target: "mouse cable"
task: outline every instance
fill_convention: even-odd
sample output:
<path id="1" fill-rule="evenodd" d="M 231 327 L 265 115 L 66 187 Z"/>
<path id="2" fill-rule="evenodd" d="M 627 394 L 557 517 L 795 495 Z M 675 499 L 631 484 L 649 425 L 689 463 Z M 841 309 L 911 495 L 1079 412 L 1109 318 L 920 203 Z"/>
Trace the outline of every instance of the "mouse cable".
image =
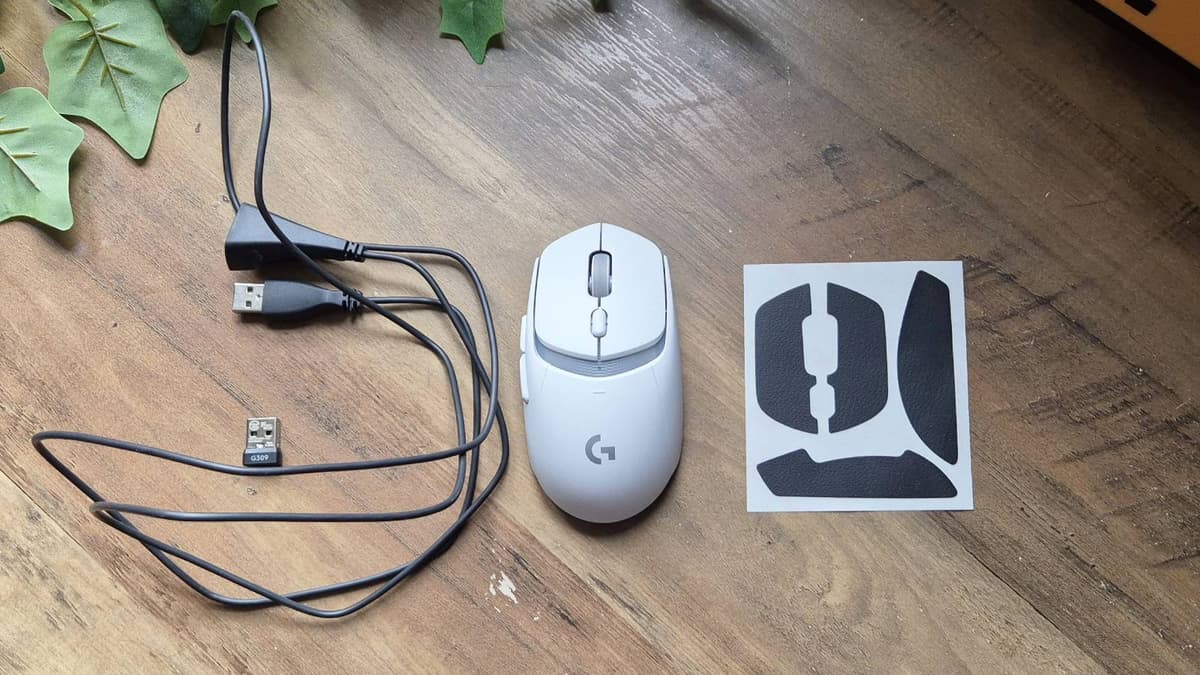
<path id="1" fill-rule="evenodd" d="M 211 461 L 142 444 L 78 432 L 42 431 L 31 438 L 37 453 L 91 501 L 89 511 L 108 526 L 140 542 L 163 565 L 197 593 L 214 602 L 238 609 L 256 609 L 281 605 L 316 618 L 340 618 L 365 608 L 450 548 L 459 533 L 497 487 L 507 468 L 510 448 L 507 427 L 499 402 L 497 339 L 487 294 L 474 267 L 459 252 L 439 247 L 352 243 L 285 221 L 268 210 L 262 186 L 271 115 L 271 94 L 265 54 L 255 26 L 241 11 L 232 12 L 226 25 L 221 76 L 221 144 L 227 192 L 237 216 L 225 248 L 231 269 L 246 269 L 267 262 L 294 261 L 333 286 L 335 290 L 300 282 L 268 281 L 262 284 L 235 284 L 235 301 L 246 300 L 234 309 L 274 318 L 295 317 L 329 309 L 353 313 L 369 310 L 399 327 L 438 358 L 447 374 L 457 436 L 454 447 L 428 453 L 369 460 L 287 466 L 252 465 L 259 454 L 248 447 L 241 466 Z M 133 453 L 222 474 L 253 477 L 335 473 L 407 466 L 456 458 L 457 476 L 448 496 L 436 503 L 409 511 L 353 513 L 254 512 L 190 512 L 108 501 L 49 450 L 49 441 L 63 441 Z M 197 555 L 141 531 L 128 515 L 187 522 L 278 522 L 311 523 L 392 522 L 419 518 L 443 511 L 462 501 L 457 518 L 421 553 L 402 564 L 373 574 L 329 585 L 281 593 L 265 587 Z M 247 30 L 257 60 L 262 106 L 254 173 L 255 207 L 238 203 L 231 167 L 228 118 L 231 45 L 238 22 Z M 418 272 L 435 297 L 371 297 L 358 292 L 313 259 L 330 258 L 360 262 L 371 260 L 396 263 Z M 472 435 L 468 440 L 463 402 L 453 362 L 440 345 L 389 308 L 434 310 L 445 314 L 471 361 Z M 485 324 L 488 361 L 486 368 L 474 334 L 463 312 L 451 303 L 428 269 L 409 255 L 448 258 L 468 274 Z M 212 590 L 180 565 L 188 563 L 251 592 L 253 597 L 234 597 Z M 480 450 L 494 427 L 499 431 L 500 453 L 494 474 L 480 487 Z M 250 226 L 242 227 L 244 213 L 247 221 L 265 225 L 270 235 L 255 241 L 253 265 L 238 257 L 249 250 L 232 240 Z M 307 601 L 375 587 L 358 600 L 337 610 L 311 606 Z M 258 433 L 254 417 L 248 423 L 248 434 Z M 277 448 L 278 424 L 274 425 L 271 447 Z M 321 248 L 334 241 L 334 248 Z"/>

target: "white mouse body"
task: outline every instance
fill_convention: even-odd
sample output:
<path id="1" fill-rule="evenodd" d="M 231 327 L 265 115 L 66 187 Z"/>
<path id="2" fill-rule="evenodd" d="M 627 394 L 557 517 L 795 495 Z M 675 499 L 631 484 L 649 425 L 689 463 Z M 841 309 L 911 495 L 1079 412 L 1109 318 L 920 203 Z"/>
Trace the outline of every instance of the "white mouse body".
<path id="1" fill-rule="evenodd" d="M 539 484 L 552 501 L 569 514 L 586 521 L 606 524 L 627 519 L 644 510 L 661 494 L 679 463 L 682 439 L 682 381 L 677 329 L 668 262 L 656 245 L 641 236 L 612 224 L 598 223 L 573 231 L 550 244 L 535 263 L 526 317 L 522 317 L 520 377 L 530 461 Z"/>

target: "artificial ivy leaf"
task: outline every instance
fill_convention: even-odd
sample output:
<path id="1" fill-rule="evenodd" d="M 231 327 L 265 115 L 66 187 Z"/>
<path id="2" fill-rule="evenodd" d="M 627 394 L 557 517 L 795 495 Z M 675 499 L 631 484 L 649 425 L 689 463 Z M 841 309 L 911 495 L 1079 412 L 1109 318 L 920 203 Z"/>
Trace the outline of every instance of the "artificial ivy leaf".
<path id="1" fill-rule="evenodd" d="M 198 51 L 204 32 L 209 26 L 213 8 L 218 0 L 155 0 L 159 13 L 183 51 L 190 54 Z"/>
<path id="2" fill-rule="evenodd" d="M 439 30 L 443 35 L 452 35 L 459 38 L 477 63 L 481 65 L 484 61 L 488 45 L 492 38 L 505 30 L 503 18 L 503 0 L 441 0 L 442 21 Z"/>
<path id="3" fill-rule="evenodd" d="M 81 20 L 84 18 L 82 13 L 73 5 L 67 0 L 48 0 L 48 3 L 73 20 Z"/>
<path id="4" fill-rule="evenodd" d="M 84 11 L 93 12 L 100 7 L 107 4 L 112 0 L 48 0 L 50 4 L 73 20 L 84 20 L 86 17 Z"/>
<path id="5" fill-rule="evenodd" d="M 210 19 L 210 25 L 224 25 L 232 11 L 240 9 L 252 22 L 256 23 L 258 14 L 264 9 L 277 5 L 277 0 L 217 0 L 211 12 Z M 244 42 L 250 42 L 250 35 L 246 28 L 239 22 L 236 26 L 239 35 Z"/>
<path id="6" fill-rule="evenodd" d="M 162 100 L 166 93 L 187 79 L 187 72 L 168 40 L 161 20 L 148 0 L 116 0 L 94 11 L 75 0 L 69 0 L 86 18 L 61 25 L 52 32 L 43 50 L 50 77 L 49 100 L 61 114 L 81 116 L 93 122 L 108 134 L 133 158 L 140 159 L 146 155 L 152 138 Z"/>
<path id="7" fill-rule="evenodd" d="M 69 229 L 74 223 L 69 197 L 69 160 L 82 141 L 84 135 L 82 130 L 59 115 L 41 93 L 32 88 L 17 87 L 0 94 L 0 165 L 0 221 L 21 217 L 36 220 L 60 230 Z"/>

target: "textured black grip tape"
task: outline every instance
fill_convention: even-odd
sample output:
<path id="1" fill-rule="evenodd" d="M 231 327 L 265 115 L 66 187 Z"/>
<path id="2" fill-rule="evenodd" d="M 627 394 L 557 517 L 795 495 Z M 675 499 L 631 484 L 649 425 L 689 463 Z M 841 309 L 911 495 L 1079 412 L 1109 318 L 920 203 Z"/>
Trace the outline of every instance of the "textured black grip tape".
<path id="1" fill-rule="evenodd" d="M 802 325 L 805 318 L 811 315 L 811 287 L 805 284 L 785 292 L 766 302 L 757 310 L 755 320 L 755 372 L 757 401 L 763 412 L 778 422 L 795 429 L 811 433 L 817 433 L 817 420 L 811 413 L 810 391 L 816 382 L 816 378 L 805 370 L 805 364 Z"/>
<path id="2" fill-rule="evenodd" d="M 958 441 L 953 343 L 949 289 L 945 283 L 922 270 L 916 274 L 900 330 L 898 352 L 898 379 L 903 407 L 916 433 L 929 449 L 951 465 L 958 461 Z"/>
<path id="3" fill-rule="evenodd" d="M 957 488 L 933 463 L 910 450 L 897 457 L 875 456 L 853 457 L 817 463 L 804 450 L 800 449 L 761 463 L 757 467 L 759 474 L 771 492 L 777 496 L 843 498 L 949 498 L 957 495 Z"/>
<path id="4" fill-rule="evenodd" d="M 833 387 L 835 400 L 834 412 L 829 421 L 829 432 L 836 433 L 863 423 L 877 415 L 886 405 L 888 398 L 888 369 L 884 314 L 880 305 L 868 297 L 831 282 L 828 286 L 828 313 L 837 320 L 838 348 L 837 369 L 829 378 L 829 384 Z"/>

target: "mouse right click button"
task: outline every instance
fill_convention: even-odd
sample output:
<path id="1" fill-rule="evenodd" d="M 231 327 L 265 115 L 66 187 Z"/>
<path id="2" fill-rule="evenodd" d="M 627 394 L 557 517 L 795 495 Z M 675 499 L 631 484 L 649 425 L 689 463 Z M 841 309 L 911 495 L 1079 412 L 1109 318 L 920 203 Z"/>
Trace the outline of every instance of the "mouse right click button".
<path id="1" fill-rule="evenodd" d="M 666 285 L 663 255 L 655 244 L 642 236 L 614 225 L 604 224 L 602 238 L 603 249 L 611 254 L 611 287 L 609 295 L 599 299 L 599 304 L 606 312 L 609 319 L 605 337 L 599 341 L 600 360 L 612 360 L 650 348 L 664 336 L 666 327 Z"/>

